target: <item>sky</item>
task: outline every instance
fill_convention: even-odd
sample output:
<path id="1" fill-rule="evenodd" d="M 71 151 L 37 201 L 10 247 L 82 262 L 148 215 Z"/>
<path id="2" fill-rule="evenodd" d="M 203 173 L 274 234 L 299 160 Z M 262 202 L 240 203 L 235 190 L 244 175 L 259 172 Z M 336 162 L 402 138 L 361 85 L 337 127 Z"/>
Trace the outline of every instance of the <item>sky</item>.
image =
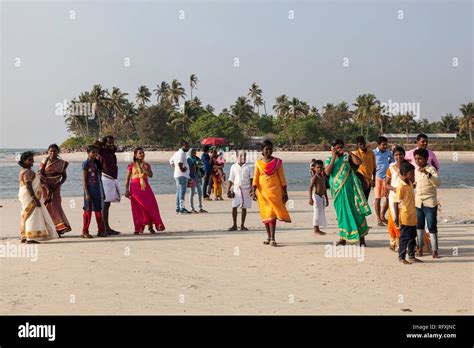
<path id="1" fill-rule="evenodd" d="M 277 95 L 284 94 L 301 99 L 321 109 L 325 103 L 347 101 L 351 106 L 359 94 L 372 93 L 382 102 L 418 103 L 421 118 L 436 120 L 447 113 L 459 114 L 459 106 L 474 99 L 473 55 L 474 8 L 472 0 L 430 1 L 345 1 L 92 1 L 1 1 L 1 21 L 0 148 L 45 148 L 51 143 L 60 143 L 68 137 L 63 117 L 56 114 L 56 104 L 76 97 L 97 83 L 106 88 L 119 87 L 134 99 L 139 85 L 146 85 L 152 90 L 163 80 L 170 82 L 175 78 L 182 82 L 189 95 L 188 78 L 193 72 L 199 79 L 198 90 L 193 92 L 204 103 L 213 105 L 218 112 L 234 103 L 238 96 L 246 96 L 253 81 L 261 87 L 269 113 Z"/>

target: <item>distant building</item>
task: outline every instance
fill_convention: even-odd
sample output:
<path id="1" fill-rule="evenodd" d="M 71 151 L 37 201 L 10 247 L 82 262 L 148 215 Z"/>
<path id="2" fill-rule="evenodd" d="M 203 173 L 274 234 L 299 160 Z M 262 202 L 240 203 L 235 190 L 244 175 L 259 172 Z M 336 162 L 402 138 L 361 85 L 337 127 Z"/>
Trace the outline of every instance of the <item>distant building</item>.
<path id="1" fill-rule="evenodd" d="M 425 133 L 428 137 L 429 141 L 451 141 L 456 139 L 458 134 L 454 133 Z M 392 133 L 388 134 L 383 134 L 389 141 L 390 142 L 403 141 L 407 141 L 407 135 L 403 133 Z M 419 133 L 409 133 L 408 136 L 408 142 L 415 142 L 416 138 Z"/>

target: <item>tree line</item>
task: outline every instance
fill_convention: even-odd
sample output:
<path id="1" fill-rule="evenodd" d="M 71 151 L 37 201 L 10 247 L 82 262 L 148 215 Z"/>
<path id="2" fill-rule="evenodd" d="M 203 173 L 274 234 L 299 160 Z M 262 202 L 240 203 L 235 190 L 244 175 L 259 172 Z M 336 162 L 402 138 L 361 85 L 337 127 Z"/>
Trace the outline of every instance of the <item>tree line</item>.
<path id="1" fill-rule="evenodd" d="M 351 106 L 346 102 L 328 103 L 320 109 L 298 98 L 285 95 L 278 96 L 272 106 L 267 109 L 262 90 L 256 83 L 251 84 L 245 96 L 239 96 L 231 106 L 217 113 L 212 105 L 203 103 L 196 94 L 199 81 L 194 73 L 188 80 L 189 99 L 184 86 L 176 78 L 169 83 L 164 80 L 152 90 L 143 85 L 138 88 L 132 102 L 129 95 L 116 86 L 110 91 L 98 84 L 93 86 L 91 91 L 85 91 L 71 101 L 71 110 L 78 110 L 75 105 L 91 104 L 94 117 L 85 117 L 74 112 L 67 112 L 64 119 L 71 137 L 64 143 L 65 147 L 80 145 L 107 134 L 114 134 L 122 145 L 132 144 L 155 145 L 166 147 L 174 146 L 183 138 L 194 144 L 207 137 L 224 137 L 237 146 L 245 146 L 252 136 L 268 136 L 279 146 L 302 144 L 317 144 L 326 143 L 337 137 L 353 143 L 357 135 L 365 135 L 367 139 L 375 139 L 379 134 L 387 133 L 415 133 L 457 133 L 461 141 L 472 144 L 472 118 L 474 114 L 474 101 L 459 106 L 459 115 L 447 114 L 442 116 L 440 121 L 416 120 L 414 114 L 407 112 L 391 116 L 385 106 L 372 94 L 359 95 Z"/>

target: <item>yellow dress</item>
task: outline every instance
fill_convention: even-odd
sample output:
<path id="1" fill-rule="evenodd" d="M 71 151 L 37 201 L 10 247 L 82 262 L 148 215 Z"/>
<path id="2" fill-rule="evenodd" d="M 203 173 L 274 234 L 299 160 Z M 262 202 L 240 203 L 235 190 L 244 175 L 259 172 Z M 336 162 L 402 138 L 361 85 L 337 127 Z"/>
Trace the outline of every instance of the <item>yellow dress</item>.
<path id="1" fill-rule="evenodd" d="M 277 219 L 281 221 L 291 222 L 289 214 L 283 201 L 284 188 L 287 186 L 281 159 L 277 158 L 274 158 L 268 163 L 258 159 L 253 178 L 253 186 L 257 186 L 257 191 L 256 191 L 261 217 L 264 224 L 271 222 Z"/>

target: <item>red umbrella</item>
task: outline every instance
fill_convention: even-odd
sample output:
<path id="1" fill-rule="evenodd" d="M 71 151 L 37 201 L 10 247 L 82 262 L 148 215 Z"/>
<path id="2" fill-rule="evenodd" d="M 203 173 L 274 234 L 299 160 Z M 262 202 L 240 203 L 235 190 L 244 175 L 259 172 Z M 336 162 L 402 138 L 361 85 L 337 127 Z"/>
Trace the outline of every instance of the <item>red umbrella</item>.
<path id="1" fill-rule="evenodd" d="M 208 145 L 212 146 L 227 145 L 228 143 L 228 141 L 224 138 L 206 138 L 201 141 L 202 146 L 203 145 Z"/>

